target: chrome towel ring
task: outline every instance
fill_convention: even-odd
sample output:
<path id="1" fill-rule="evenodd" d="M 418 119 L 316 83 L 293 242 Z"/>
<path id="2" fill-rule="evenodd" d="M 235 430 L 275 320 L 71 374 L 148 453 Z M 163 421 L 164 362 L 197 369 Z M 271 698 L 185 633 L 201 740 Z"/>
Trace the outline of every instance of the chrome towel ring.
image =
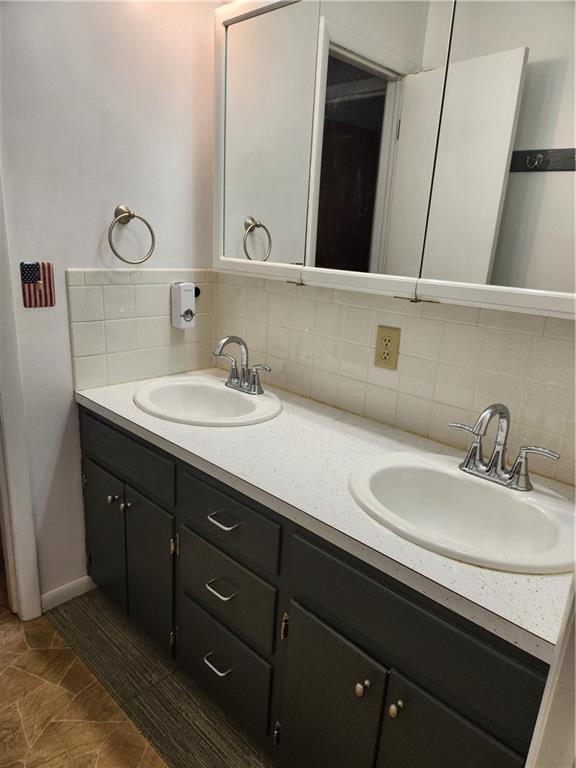
<path id="1" fill-rule="evenodd" d="M 266 255 L 261 261 L 267 261 L 271 254 L 272 242 L 271 234 L 266 226 L 251 216 L 245 219 L 244 224 L 245 231 L 243 239 L 243 248 L 246 256 L 249 260 L 253 260 L 251 255 L 249 254 L 247 246 L 247 239 L 249 234 L 258 228 L 262 228 L 266 233 L 268 240 L 268 246 Z"/>
<path id="2" fill-rule="evenodd" d="M 141 264 L 150 258 L 155 248 L 155 235 L 151 226 L 147 220 L 131 211 L 126 205 L 120 205 L 115 208 L 114 214 L 114 218 L 108 229 L 108 241 L 111 249 L 115 256 L 124 262 L 130 264 Z M 149 231 L 151 239 L 151 245 L 149 250 L 145 256 L 140 260 L 132 261 L 122 256 L 117 250 L 113 243 L 112 236 L 114 228 L 117 224 L 125 225 L 133 219 L 137 219 L 143 222 Z"/>

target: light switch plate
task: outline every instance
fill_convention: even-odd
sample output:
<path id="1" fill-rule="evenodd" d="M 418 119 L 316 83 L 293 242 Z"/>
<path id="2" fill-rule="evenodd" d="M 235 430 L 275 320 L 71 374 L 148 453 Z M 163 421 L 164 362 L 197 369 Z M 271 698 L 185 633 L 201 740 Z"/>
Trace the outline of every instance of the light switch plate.
<path id="1" fill-rule="evenodd" d="M 400 337 L 401 329 L 396 327 L 378 326 L 377 329 L 375 359 L 374 363 L 376 367 L 396 370 L 398 366 L 398 359 L 400 344 Z"/>

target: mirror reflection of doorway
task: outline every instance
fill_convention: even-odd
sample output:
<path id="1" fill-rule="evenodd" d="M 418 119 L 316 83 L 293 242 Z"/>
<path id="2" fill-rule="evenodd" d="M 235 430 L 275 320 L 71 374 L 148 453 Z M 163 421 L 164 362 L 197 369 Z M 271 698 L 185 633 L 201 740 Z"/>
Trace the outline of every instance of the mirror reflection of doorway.
<path id="1" fill-rule="evenodd" d="M 318 221 L 315 266 L 320 267 L 370 272 L 372 235 L 377 191 L 387 86 L 391 78 L 347 59 L 331 50 L 328 61 L 318 213 Z"/>

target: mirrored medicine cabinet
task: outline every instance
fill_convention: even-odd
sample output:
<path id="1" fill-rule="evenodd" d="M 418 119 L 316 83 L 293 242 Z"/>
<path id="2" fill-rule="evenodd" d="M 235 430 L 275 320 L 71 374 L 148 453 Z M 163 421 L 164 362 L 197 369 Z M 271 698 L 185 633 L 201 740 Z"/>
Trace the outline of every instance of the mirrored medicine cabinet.
<path id="1" fill-rule="evenodd" d="M 216 11 L 220 108 L 215 268 L 310 284 L 567 317 L 574 317 L 574 115 L 574 6 L 571 2 L 539 0 L 375 0 L 298 0 L 290 2 L 231 4 Z"/>

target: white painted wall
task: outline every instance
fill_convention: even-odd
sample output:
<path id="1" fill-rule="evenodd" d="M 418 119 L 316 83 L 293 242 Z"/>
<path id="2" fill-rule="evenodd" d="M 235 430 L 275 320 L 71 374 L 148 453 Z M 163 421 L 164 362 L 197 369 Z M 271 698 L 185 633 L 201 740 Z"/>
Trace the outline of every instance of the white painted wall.
<path id="1" fill-rule="evenodd" d="M 575 134 L 574 109 L 574 2 L 560 0 L 539 0 L 524 2 L 513 0 L 468 0 L 457 5 L 451 59 L 456 61 L 528 45 L 529 55 L 514 149 L 562 148 L 574 147 Z M 574 174 L 569 172 L 518 173 L 510 174 L 491 283 L 549 290 L 574 291 Z"/>
<path id="2" fill-rule="evenodd" d="M 8 582 L 10 606 L 23 620 L 35 617 L 40 611 L 37 556 L 32 507 L 28 453 L 25 436 L 26 419 L 22 390 L 21 369 L 17 343 L 15 310 L 8 257 L 1 172 L 0 167 L 0 529 Z"/>
<path id="3" fill-rule="evenodd" d="M 0 67 L 2 72 L 2 154 L 8 247 L 16 304 L 16 320 L 26 411 L 25 435 L 31 468 L 32 494 L 39 554 L 41 592 L 45 593 L 85 575 L 77 419 L 72 400 L 72 381 L 64 277 L 65 267 L 121 266 L 109 251 L 104 237 L 115 205 L 123 202 L 150 219 L 157 233 L 157 250 L 146 267 L 207 266 L 211 258 L 213 95 L 213 3 L 1 3 Z M 51 309 L 24 310 L 19 301 L 18 262 L 42 259 L 55 263 L 57 306 Z M 147 245 L 126 232 L 122 244 L 134 255 Z"/>

